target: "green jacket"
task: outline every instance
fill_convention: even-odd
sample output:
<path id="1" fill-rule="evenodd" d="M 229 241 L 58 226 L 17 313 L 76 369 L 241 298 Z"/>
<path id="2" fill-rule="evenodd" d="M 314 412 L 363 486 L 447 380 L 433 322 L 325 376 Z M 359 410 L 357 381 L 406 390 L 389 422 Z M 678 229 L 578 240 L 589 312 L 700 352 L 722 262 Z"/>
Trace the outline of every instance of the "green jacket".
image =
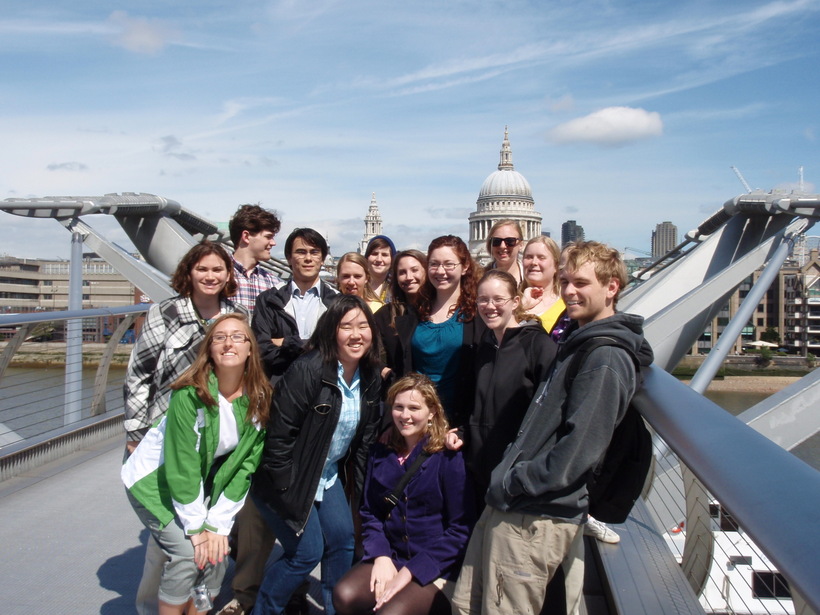
<path id="1" fill-rule="evenodd" d="M 235 516 L 242 506 L 250 485 L 250 478 L 260 463 L 264 442 L 264 431 L 262 426 L 246 422 L 248 398 L 244 395 L 231 402 L 239 434 L 239 441 L 235 449 L 218 460 L 214 469 L 214 456 L 220 437 L 219 407 L 206 407 L 197 394 L 194 387 L 187 387 L 173 392 L 167 413 L 155 424 L 123 466 L 121 475 L 126 488 L 165 526 L 178 516 L 187 535 L 192 535 L 207 530 L 223 535 L 229 534 Z M 219 399 L 216 375 L 210 374 L 209 389 L 214 399 Z"/>

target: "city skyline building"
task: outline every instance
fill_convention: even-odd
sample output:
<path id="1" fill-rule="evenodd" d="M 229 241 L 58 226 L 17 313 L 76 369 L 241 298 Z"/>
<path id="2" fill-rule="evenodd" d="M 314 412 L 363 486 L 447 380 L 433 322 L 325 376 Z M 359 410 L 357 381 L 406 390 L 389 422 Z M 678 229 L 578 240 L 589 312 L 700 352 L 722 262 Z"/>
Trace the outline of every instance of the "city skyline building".
<path id="1" fill-rule="evenodd" d="M 488 176 L 482 184 L 476 204 L 476 210 L 469 215 L 469 251 L 482 264 L 489 262 L 490 258 L 486 248 L 486 240 L 493 225 L 499 220 L 510 219 L 518 222 L 522 229 L 524 241 L 541 234 L 542 215 L 536 211 L 531 188 L 525 177 L 514 169 L 508 129 L 505 125 L 504 138 L 500 152 L 500 161 L 496 170 Z"/>
<path id="2" fill-rule="evenodd" d="M 373 192 L 368 212 L 364 219 L 365 230 L 361 241 L 358 248 L 358 252 L 363 255 L 370 240 L 374 237 L 382 234 L 382 220 L 380 212 L 378 208 L 375 192 Z"/>
<path id="3" fill-rule="evenodd" d="M 576 220 L 568 220 L 561 225 L 561 244 L 562 248 L 571 242 L 582 241 L 585 239 L 583 226 L 577 224 Z"/>
<path id="4" fill-rule="evenodd" d="M 655 229 L 652 233 L 651 240 L 651 250 L 653 258 L 660 258 L 672 250 L 678 243 L 678 231 L 677 226 L 670 221 L 664 221 L 661 223 L 657 224 Z"/>

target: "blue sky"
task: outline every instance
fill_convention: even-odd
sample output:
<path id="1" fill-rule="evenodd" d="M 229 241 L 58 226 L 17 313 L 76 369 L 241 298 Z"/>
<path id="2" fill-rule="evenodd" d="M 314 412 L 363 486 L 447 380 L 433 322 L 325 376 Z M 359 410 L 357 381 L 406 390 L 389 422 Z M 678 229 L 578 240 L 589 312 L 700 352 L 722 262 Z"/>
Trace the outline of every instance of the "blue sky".
<path id="1" fill-rule="evenodd" d="M 753 188 L 795 189 L 803 165 L 806 191 L 813 192 L 820 176 L 819 0 L 744 1 L 458 1 L 255 1 L 177 0 L 39 2 L 4 0 L 0 24 L 0 198 L 139 192 L 158 193 L 216 221 L 226 221 L 241 202 L 260 202 L 283 217 L 282 239 L 294 226 L 313 226 L 327 235 L 336 256 L 357 246 L 372 192 L 376 193 L 386 232 L 402 247 L 425 247 L 432 237 L 450 232 L 468 238 L 468 220 L 484 178 L 496 169 L 505 126 L 509 127 L 515 168 L 528 179 L 545 229 L 559 236 L 561 223 L 572 218 L 585 227 L 587 238 L 648 250 L 654 224 L 671 219 L 685 233 L 744 189 L 729 166 L 737 165 Z M 66 257 L 70 235 L 53 220 L 29 220 L 0 213 L 0 252 L 23 257 Z M 87 221 L 123 244 L 126 236 L 109 220 L 97 216 Z"/>

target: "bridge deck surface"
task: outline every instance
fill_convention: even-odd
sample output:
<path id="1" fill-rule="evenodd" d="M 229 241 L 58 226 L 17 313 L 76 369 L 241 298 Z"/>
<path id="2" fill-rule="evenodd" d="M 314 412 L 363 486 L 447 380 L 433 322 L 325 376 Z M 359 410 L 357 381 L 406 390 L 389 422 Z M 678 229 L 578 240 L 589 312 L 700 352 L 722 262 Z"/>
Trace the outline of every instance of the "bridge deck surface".
<path id="1" fill-rule="evenodd" d="M 117 437 L 79 451 L 60 460 L 0 483 L 0 543 L 3 547 L 3 557 L 0 561 L 0 612 L 11 615 L 36 612 L 115 615 L 134 613 L 134 598 L 141 574 L 147 533 L 131 509 L 119 478 L 119 470 L 123 452 L 123 438 Z M 314 578 L 310 596 L 320 596 L 318 582 Z M 229 590 L 224 588 L 217 605 L 229 598 Z"/>

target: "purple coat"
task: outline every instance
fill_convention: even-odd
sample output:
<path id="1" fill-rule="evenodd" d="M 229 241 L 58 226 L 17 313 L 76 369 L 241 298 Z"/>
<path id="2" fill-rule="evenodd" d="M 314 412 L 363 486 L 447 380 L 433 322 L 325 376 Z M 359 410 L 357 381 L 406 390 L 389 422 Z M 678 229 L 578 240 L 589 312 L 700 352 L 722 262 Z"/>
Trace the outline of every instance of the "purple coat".
<path id="1" fill-rule="evenodd" d="M 374 444 L 369 457 L 361 510 L 363 536 L 364 560 L 369 561 L 381 556 L 389 556 L 398 570 L 406 566 L 419 584 L 426 585 L 439 577 L 451 580 L 457 579 L 476 516 L 474 492 L 461 453 L 445 450 L 432 454 L 421 466 L 408 484 L 398 504 L 388 514 L 384 500 L 419 453 L 426 439 L 412 451 L 404 466 L 399 464 L 396 452 L 380 443 Z"/>

